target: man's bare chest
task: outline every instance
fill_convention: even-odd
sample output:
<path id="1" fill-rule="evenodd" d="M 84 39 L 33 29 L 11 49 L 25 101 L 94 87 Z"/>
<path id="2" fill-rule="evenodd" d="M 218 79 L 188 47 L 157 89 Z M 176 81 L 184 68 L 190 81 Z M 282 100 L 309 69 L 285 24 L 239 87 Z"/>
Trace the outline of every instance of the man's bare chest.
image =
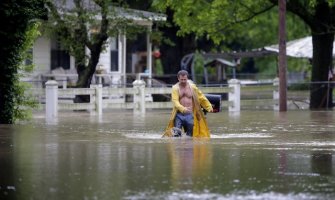
<path id="1" fill-rule="evenodd" d="M 192 93 L 190 87 L 181 87 L 179 90 L 179 92 L 180 98 L 184 98 L 184 97 L 188 98 L 192 98 Z"/>

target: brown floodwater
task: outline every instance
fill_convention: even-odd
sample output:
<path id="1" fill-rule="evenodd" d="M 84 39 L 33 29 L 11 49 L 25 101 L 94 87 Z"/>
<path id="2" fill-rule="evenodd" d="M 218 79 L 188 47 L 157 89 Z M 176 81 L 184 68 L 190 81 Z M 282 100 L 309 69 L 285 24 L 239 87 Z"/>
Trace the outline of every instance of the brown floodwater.
<path id="1" fill-rule="evenodd" d="M 273 112 L 269 111 L 243 111 L 236 113 L 221 112 L 208 114 L 207 118 L 211 132 L 211 139 L 175 138 L 160 138 L 170 116 L 170 111 L 149 111 L 144 115 L 135 115 L 130 111 L 111 111 L 100 116 L 83 112 L 60 112 L 57 121 L 46 123 L 43 113 L 35 113 L 33 120 L 13 125 L 0 125 L 0 199 L 48 199 L 52 200 L 67 199 L 123 199 L 136 200 L 165 199 L 169 200 L 208 199 L 222 200 L 249 199 L 309 200 L 313 199 L 335 199 L 335 115 L 333 111 L 304 111 Z"/>

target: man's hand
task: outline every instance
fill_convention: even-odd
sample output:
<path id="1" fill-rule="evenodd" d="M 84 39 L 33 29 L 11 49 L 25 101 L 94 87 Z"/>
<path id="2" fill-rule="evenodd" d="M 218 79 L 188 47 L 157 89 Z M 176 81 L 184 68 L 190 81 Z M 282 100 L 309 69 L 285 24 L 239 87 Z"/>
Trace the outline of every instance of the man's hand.
<path id="1" fill-rule="evenodd" d="M 192 113 L 192 107 L 185 107 L 186 109 L 185 108 L 184 113 Z"/>

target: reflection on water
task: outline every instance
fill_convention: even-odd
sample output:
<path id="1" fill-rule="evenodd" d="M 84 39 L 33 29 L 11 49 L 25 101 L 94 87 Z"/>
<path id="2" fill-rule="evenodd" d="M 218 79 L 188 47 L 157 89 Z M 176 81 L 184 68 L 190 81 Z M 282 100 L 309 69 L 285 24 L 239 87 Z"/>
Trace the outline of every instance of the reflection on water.
<path id="1" fill-rule="evenodd" d="M 322 151 L 314 151 L 316 152 L 312 152 L 311 165 L 312 171 L 315 173 L 322 175 L 332 175 L 333 170 L 332 165 L 332 152 Z"/>
<path id="2" fill-rule="evenodd" d="M 212 134 L 212 139 L 172 138 L 160 138 L 170 116 L 169 111 L 151 111 L 143 117 L 134 115 L 130 112 L 105 114 L 101 117 L 84 113 L 62 113 L 54 124 L 46 124 L 42 114 L 36 114 L 34 122 L 0 126 L 0 199 L 174 199 L 309 199 L 335 199 L 334 178 L 335 127 L 333 112 L 290 111 L 286 113 L 267 111 L 244 111 L 238 114 L 231 114 L 225 112 L 206 115 Z"/>
<path id="3" fill-rule="evenodd" d="M 212 153 L 210 147 L 208 143 L 209 139 L 194 139 L 189 138 L 176 140 L 171 141 L 168 145 L 168 151 L 171 164 L 171 187 L 175 190 L 187 190 L 191 187 L 198 188 L 203 186 L 203 182 L 202 179 L 206 179 L 210 174 L 212 167 Z"/>

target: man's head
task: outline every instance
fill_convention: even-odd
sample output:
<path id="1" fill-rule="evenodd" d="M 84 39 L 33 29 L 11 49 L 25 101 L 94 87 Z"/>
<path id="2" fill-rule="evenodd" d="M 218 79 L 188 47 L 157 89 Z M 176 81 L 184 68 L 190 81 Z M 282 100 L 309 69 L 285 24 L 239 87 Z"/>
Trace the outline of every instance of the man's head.
<path id="1" fill-rule="evenodd" d="M 181 70 L 177 73 L 177 77 L 180 84 L 185 85 L 187 84 L 188 78 L 188 72 L 185 70 Z"/>

